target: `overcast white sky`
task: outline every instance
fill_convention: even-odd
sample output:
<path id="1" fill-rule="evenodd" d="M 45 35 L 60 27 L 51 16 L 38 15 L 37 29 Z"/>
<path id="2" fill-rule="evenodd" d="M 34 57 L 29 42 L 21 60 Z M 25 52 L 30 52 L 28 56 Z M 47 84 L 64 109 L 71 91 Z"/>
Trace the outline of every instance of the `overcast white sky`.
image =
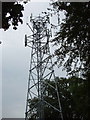
<path id="1" fill-rule="evenodd" d="M 30 59 L 30 50 L 29 48 L 25 48 L 24 43 L 24 35 L 28 33 L 29 33 L 29 29 L 26 25 L 26 23 L 31 13 L 33 13 L 33 15 L 37 15 L 46 10 L 49 5 L 49 0 L 42 0 L 43 2 L 40 2 L 41 0 L 37 1 L 39 0 L 33 0 L 33 2 L 31 2 L 25 5 L 24 16 L 24 23 L 23 25 L 19 25 L 18 30 L 16 30 L 16 31 L 11 28 L 5 32 L 6 31 L 0 30 L 0 36 L 3 35 L 0 38 L 2 42 L 2 47 L 0 44 L 0 89 L 1 89 L 1 77 L 2 79 L 2 117 L 5 118 L 23 118 L 25 114 L 26 97 L 27 89 L 28 75 Z M 62 72 L 61 69 L 55 68 L 56 74 L 58 76 L 64 77 L 65 76 L 65 72 Z M 1 106 L 0 108 L 0 114 L 1 112 Z M 0 90 L 0 94 L 1 94 L 1 90 Z M 1 104 L 1 100 L 0 98 L 0 102 Z M 1 113 L 0 115 L 1 117 Z M 46 1 L 48 2 L 45 2 Z"/>

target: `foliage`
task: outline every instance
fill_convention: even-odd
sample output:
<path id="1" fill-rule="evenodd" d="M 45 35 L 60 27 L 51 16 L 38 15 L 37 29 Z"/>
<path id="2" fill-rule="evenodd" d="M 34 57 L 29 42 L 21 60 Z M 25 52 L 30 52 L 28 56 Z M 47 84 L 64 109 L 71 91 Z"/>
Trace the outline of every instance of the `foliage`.
<path id="1" fill-rule="evenodd" d="M 90 86 L 90 48 L 89 50 L 90 44 L 90 26 L 89 28 L 90 20 L 90 2 L 72 2 L 68 3 L 66 2 L 62 2 L 56 1 L 58 2 L 53 2 L 52 4 L 56 12 L 61 11 L 63 11 L 65 15 L 65 20 L 64 18 L 60 25 L 60 29 L 53 40 L 53 43 L 59 47 L 55 52 L 55 56 L 57 56 L 57 62 L 59 66 L 63 66 L 66 70 L 69 75 L 79 76 L 79 75 L 89 82 L 87 84 L 87 90 L 89 90 Z M 79 100 L 77 96 L 82 95 L 78 89 L 75 90 L 77 91 L 76 95 L 74 95 L 74 99 L 76 101 L 77 99 L 78 103 L 79 104 L 74 104 L 79 107 L 76 108 L 76 110 L 79 114 L 84 115 L 84 119 L 86 120 L 88 118 L 86 117 L 85 119 L 85 113 L 87 117 L 87 113 L 86 112 L 88 111 L 88 115 L 90 114 L 90 95 L 88 91 L 87 92 L 88 95 L 86 96 L 84 101 L 81 99 L 84 99 L 84 94 L 85 88 L 82 86 L 80 90 L 82 90 L 83 92 L 83 97 L 79 97 L 81 98 Z M 82 105 L 84 105 L 86 104 L 88 105 L 88 109 L 82 109 Z M 74 86 L 72 87 L 74 90 Z M 80 112 L 81 109 L 81 114 Z M 76 89 L 76 85 L 75 87 Z M 71 82 L 72 84 L 72 81 Z"/>
<path id="2" fill-rule="evenodd" d="M 10 27 L 11 24 L 14 26 L 13 29 L 17 29 L 16 25 L 17 26 L 18 26 L 18 22 L 23 23 L 22 19 L 21 18 L 23 15 L 21 11 L 24 9 L 23 6 L 17 3 L 16 5 L 15 2 L 2 2 L 2 27 L 5 31 L 6 30 Z"/>
<path id="3" fill-rule="evenodd" d="M 88 116 L 88 93 L 87 89 L 88 85 L 88 82 L 83 80 L 83 79 L 78 78 L 74 77 L 72 77 L 68 79 L 63 79 L 62 77 L 61 81 L 60 79 L 58 84 L 60 85 L 59 90 L 60 90 L 61 102 L 63 110 L 64 117 L 66 117 L 63 119 L 68 120 L 73 119 L 77 120 L 76 119 L 80 120 L 82 119 L 87 120 Z"/>
<path id="4" fill-rule="evenodd" d="M 63 11 L 65 14 L 65 18 L 62 23 L 61 23 L 59 32 L 57 34 L 53 40 L 53 42 L 54 44 L 60 46 L 58 47 L 60 48 L 56 49 L 55 54 L 57 56 L 57 60 L 59 65 L 63 65 L 65 69 L 66 69 L 68 73 L 75 75 L 76 73 L 81 72 L 82 75 L 85 75 L 90 74 L 90 48 L 89 50 L 90 44 L 90 33 L 89 35 L 90 29 L 89 25 L 90 23 L 90 2 L 73 2 L 69 3 L 65 2 L 58 2 L 60 1 L 52 3 L 52 6 L 53 4 L 55 10 Z"/>
<path id="5" fill-rule="evenodd" d="M 19 25 L 20 22 L 22 25 L 23 21 L 22 19 L 23 15 L 22 11 L 24 10 L 23 4 L 22 4 L 19 2 L 2 2 L 2 26 L 1 27 L 5 30 L 6 30 L 11 26 L 13 26 L 13 30 L 14 28 L 16 30 L 18 25 Z M 22 1 L 25 3 L 26 3 L 30 0 L 25 1 L 21 0 Z"/>
<path id="6" fill-rule="evenodd" d="M 72 77 L 67 79 L 65 78 L 57 78 L 58 88 L 61 102 L 63 114 L 64 120 L 87 120 L 88 116 L 87 114 L 88 112 L 88 107 L 87 103 L 88 99 L 87 90 L 87 81 L 85 81 L 82 79 L 74 77 Z M 44 111 L 45 116 L 45 120 L 54 120 L 52 119 L 56 120 L 60 118 L 58 118 L 59 114 L 58 112 L 54 112 L 56 111 L 52 108 L 46 105 L 45 104 L 45 109 L 44 107 L 45 113 Z M 56 105 L 54 106 L 58 106 L 57 103 L 58 103 L 56 97 L 55 98 L 55 93 L 53 93 L 53 91 L 49 86 L 46 92 L 47 93 L 44 98 L 47 102 L 51 102 L 49 103 Z M 36 116 L 38 115 L 37 108 L 38 110 L 38 106 L 37 105 L 34 109 L 34 113 L 31 118 L 30 120 L 36 120 Z M 31 101 L 30 102 L 30 107 L 35 105 L 38 101 L 38 100 L 39 99 L 35 98 Z M 50 84 L 54 86 L 55 86 L 55 85 L 54 81 L 50 81 Z"/>

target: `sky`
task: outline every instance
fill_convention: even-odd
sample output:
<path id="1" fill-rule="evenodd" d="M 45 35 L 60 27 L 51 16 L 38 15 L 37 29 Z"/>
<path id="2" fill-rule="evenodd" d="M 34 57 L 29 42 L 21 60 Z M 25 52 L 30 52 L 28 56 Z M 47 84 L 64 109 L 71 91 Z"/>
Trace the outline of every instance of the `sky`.
<path id="1" fill-rule="evenodd" d="M 0 45 L 0 96 L 2 93 L 2 99 L 0 99 L 0 106 L 1 106 L 2 103 L 2 117 L 5 118 L 24 118 L 25 113 L 26 101 L 27 87 L 29 71 L 30 55 L 30 48 L 24 46 L 24 38 L 25 34 L 29 34 L 30 31 L 27 25 L 26 24 L 29 20 L 31 13 L 36 16 L 40 14 L 47 9 L 48 6 L 49 8 L 49 0 L 43 0 L 43 2 L 40 1 L 42 0 L 33 0 L 33 3 L 32 1 L 29 3 L 25 5 L 25 9 L 23 13 L 24 14 L 23 19 L 24 22 L 23 25 L 19 25 L 18 29 L 16 31 L 12 29 L 12 27 L 6 31 L 0 30 L 0 40 L 2 41 L 2 45 Z M 55 70 L 56 76 L 65 77 L 65 74 L 67 74 L 60 69 L 60 68 L 55 67 Z M 1 107 L 0 109 L 0 112 L 1 113 Z M 53 49 L 52 47 L 51 50 Z M 0 117 L 1 119 L 1 114 Z M 1 80 L 2 78 L 2 82 Z"/>

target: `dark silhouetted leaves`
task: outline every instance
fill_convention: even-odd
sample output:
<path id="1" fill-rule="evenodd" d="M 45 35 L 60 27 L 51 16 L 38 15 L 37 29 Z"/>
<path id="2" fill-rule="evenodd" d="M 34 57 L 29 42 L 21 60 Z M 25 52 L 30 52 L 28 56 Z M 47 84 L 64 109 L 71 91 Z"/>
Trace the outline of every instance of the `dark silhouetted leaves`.
<path id="1" fill-rule="evenodd" d="M 83 74 L 84 78 L 86 74 L 90 74 L 90 40 L 90 2 L 73 2 L 69 3 L 65 2 L 61 2 L 57 1 L 59 2 L 54 2 L 53 5 L 56 10 L 64 11 L 66 17 L 65 18 L 63 23 L 61 23 L 60 30 L 57 34 L 57 35 L 53 41 L 55 45 L 60 45 L 59 50 L 58 48 L 55 52 L 56 57 L 57 55 L 58 64 L 64 65 L 64 69 L 66 69 L 68 73 L 75 75 L 80 72 L 82 76 Z"/>
<path id="2" fill-rule="evenodd" d="M 14 27 L 12 28 L 16 30 L 19 22 L 22 24 L 23 22 L 21 17 L 23 17 L 22 10 L 23 12 L 24 8 L 23 5 L 19 4 L 20 3 L 10 2 L 2 2 L 2 27 L 5 31 L 6 30 L 12 25 Z"/>

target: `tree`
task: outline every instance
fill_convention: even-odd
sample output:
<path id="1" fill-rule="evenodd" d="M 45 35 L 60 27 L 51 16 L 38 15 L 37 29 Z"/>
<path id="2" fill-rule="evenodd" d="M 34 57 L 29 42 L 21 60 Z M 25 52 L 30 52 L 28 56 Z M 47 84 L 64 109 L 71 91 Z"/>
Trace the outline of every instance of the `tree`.
<path id="1" fill-rule="evenodd" d="M 87 95 L 87 81 L 82 80 L 84 79 L 73 77 L 71 77 L 67 79 L 65 78 L 57 78 L 58 88 L 61 102 L 62 108 L 64 119 L 65 120 L 87 120 L 88 118 L 87 112 L 88 110 L 87 100 L 88 102 Z M 56 120 L 58 119 L 59 113 L 54 111 L 55 110 L 51 108 L 48 106 L 46 104 L 44 110 L 46 111 L 44 112 L 45 116 L 45 120 L 54 120 L 52 119 Z M 49 86 L 46 92 L 47 93 L 44 98 L 47 102 L 51 102 L 49 103 L 56 105 L 54 106 L 58 106 L 57 104 L 57 100 L 55 96 L 55 93 L 53 91 Z M 37 111 L 38 107 L 37 105 L 34 109 L 33 115 L 30 116 L 32 116 L 30 120 L 36 120 L 37 116 L 38 116 L 38 112 Z M 38 100 L 37 98 L 33 98 L 32 102 L 31 100 L 30 102 L 30 106 L 32 109 L 32 105 L 34 106 L 37 102 L 38 104 Z M 49 81 L 50 84 L 54 86 L 55 86 L 55 85 L 54 81 Z"/>
<path id="2" fill-rule="evenodd" d="M 2 29 L 6 30 L 11 26 L 13 26 L 13 30 L 14 28 L 16 30 L 19 23 L 21 23 L 22 25 L 23 21 L 22 19 L 23 15 L 22 10 L 23 12 L 24 8 L 22 4 L 19 3 L 21 2 L 2 2 L 2 26 L 0 26 L 0 28 L 4 28 Z M 30 0 L 25 1 L 27 2 L 23 2 L 26 3 Z M 24 0 L 20 0 L 22 1 Z"/>
<path id="3" fill-rule="evenodd" d="M 53 40 L 53 43 L 60 46 L 58 47 L 60 48 L 56 49 L 55 54 L 57 56 L 57 60 L 59 65 L 63 65 L 64 66 L 64 70 L 65 68 L 69 74 L 75 75 L 75 74 L 80 72 L 83 76 L 84 77 L 89 79 L 86 80 L 89 80 L 90 76 L 90 48 L 89 50 L 90 44 L 90 36 L 89 31 L 90 33 L 90 26 L 89 28 L 90 22 L 90 2 L 73 2 L 69 3 L 65 2 L 61 2 L 57 1 L 58 2 L 53 2 L 52 5 L 53 5 L 55 10 L 58 11 L 63 11 L 65 14 L 65 18 L 62 23 L 61 23 L 59 32 L 58 32 Z"/>
<path id="4" fill-rule="evenodd" d="M 87 105 L 88 101 L 88 91 L 87 93 L 88 89 L 87 90 L 88 86 L 88 82 L 83 80 L 84 79 L 79 78 L 72 76 L 74 77 L 71 77 L 67 79 L 63 79 L 63 78 L 59 80 L 58 79 L 58 84 L 59 86 L 60 84 L 60 88 L 58 85 L 59 88 L 61 98 L 61 102 L 64 116 L 64 120 L 73 120 L 71 119 L 78 120 L 87 120 L 88 118 L 88 103 Z"/>
<path id="5" fill-rule="evenodd" d="M 61 24 L 60 27 L 60 29 L 55 38 L 54 40 L 53 38 L 53 43 L 59 45 L 59 48 L 55 51 L 55 55 L 56 55 L 58 59 L 57 60 L 59 64 L 60 65 L 62 66 L 63 64 L 64 69 L 66 69 L 68 74 L 74 75 L 76 76 L 77 74 L 77 77 L 79 72 L 81 75 L 81 77 L 83 77 L 88 81 L 88 85 L 87 89 L 89 90 L 90 86 L 90 48 L 90 29 L 89 24 L 90 26 L 90 2 L 73 2 L 69 3 L 65 2 L 61 2 L 57 1 L 52 3 L 53 6 L 56 11 L 63 11 L 65 14 L 65 18 Z M 87 90 L 88 97 L 87 95 L 88 99 L 87 103 L 88 105 L 88 116 L 90 113 L 90 94 Z"/>
<path id="6" fill-rule="evenodd" d="M 53 6 L 56 11 L 63 11 L 65 14 L 65 18 L 62 23 L 61 23 L 59 32 L 58 32 L 52 42 L 60 47 L 55 51 L 55 56 L 57 56 L 57 63 L 62 66 L 66 69 L 68 74 L 72 75 L 79 76 L 78 73 L 80 73 L 81 77 L 85 78 L 88 82 L 88 86 L 87 89 L 88 91 L 90 87 L 90 48 L 90 29 L 89 24 L 90 26 L 90 2 L 71 2 L 69 3 L 65 2 L 61 2 L 57 1 L 52 3 Z M 88 101 L 87 100 L 88 107 L 88 116 L 90 113 L 90 93 L 87 91 L 88 97 L 87 95 Z"/>

